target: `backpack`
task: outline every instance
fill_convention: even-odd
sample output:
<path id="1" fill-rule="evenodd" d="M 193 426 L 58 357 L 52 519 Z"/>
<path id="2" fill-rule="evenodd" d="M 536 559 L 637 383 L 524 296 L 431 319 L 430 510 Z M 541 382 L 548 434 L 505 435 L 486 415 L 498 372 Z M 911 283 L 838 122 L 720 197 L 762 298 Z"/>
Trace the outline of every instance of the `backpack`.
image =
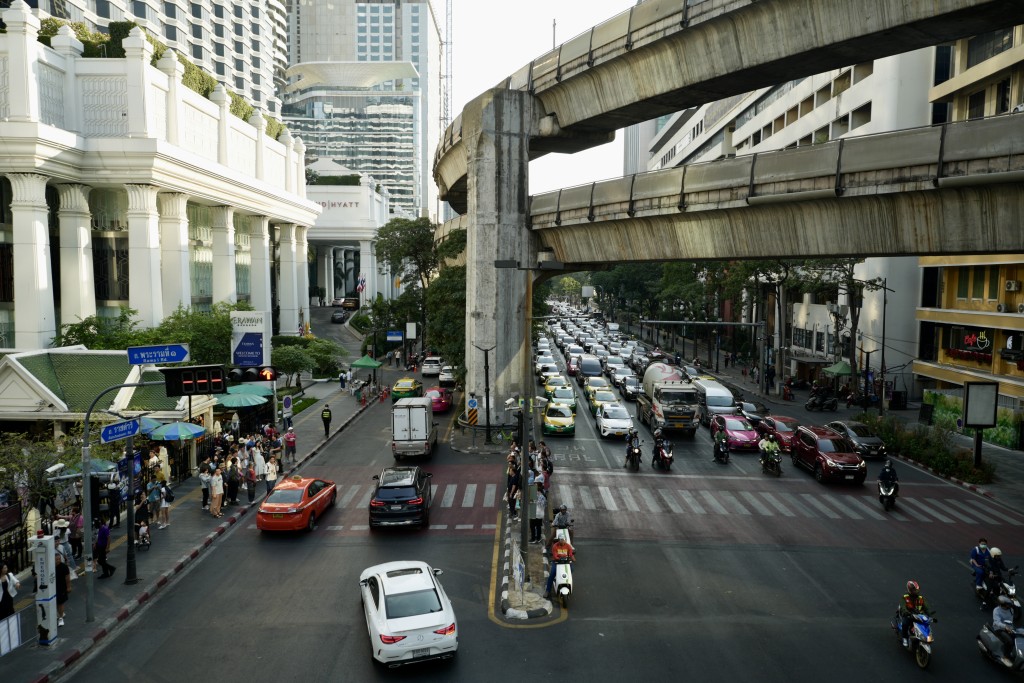
<path id="1" fill-rule="evenodd" d="M 543 469 L 545 473 L 549 475 L 553 474 L 553 463 L 550 459 L 546 459 L 543 464 Z"/>
<path id="2" fill-rule="evenodd" d="M 163 497 L 166 502 L 170 503 L 174 501 L 175 499 L 174 493 L 170 487 L 165 485 L 163 488 Z"/>

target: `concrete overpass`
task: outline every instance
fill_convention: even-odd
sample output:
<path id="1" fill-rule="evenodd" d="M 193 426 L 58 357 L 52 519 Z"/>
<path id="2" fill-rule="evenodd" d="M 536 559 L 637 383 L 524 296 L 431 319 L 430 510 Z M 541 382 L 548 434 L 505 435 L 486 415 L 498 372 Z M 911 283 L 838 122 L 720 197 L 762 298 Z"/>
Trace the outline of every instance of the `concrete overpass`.
<path id="1" fill-rule="evenodd" d="M 472 347 L 495 348 L 490 361 L 498 371 L 491 384 L 496 399 L 535 389 L 526 383 L 531 352 L 523 336 L 533 273 L 494 269 L 495 260 L 515 260 L 525 267 L 536 267 L 544 248 L 579 270 L 608 261 L 684 258 L 738 258 L 746 255 L 765 256 L 760 231 L 770 222 L 785 235 L 779 250 L 811 255 L 801 244 L 816 245 L 821 254 L 874 254 L 886 231 L 925 224 L 912 204 L 919 188 L 895 178 L 884 194 L 906 193 L 904 201 L 866 195 L 855 202 L 844 197 L 842 212 L 857 204 L 857 216 L 821 236 L 818 230 L 836 219 L 837 191 L 830 199 L 808 196 L 773 206 L 756 198 L 772 194 L 749 184 L 760 177 L 762 186 L 783 181 L 750 160 L 729 160 L 709 169 L 704 196 L 694 176 L 683 190 L 686 170 L 678 180 L 675 212 L 636 214 L 646 200 L 631 191 L 624 201 L 609 201 L 599 227 L 591 226 L 589 202 L 584 217 L 558 201 L 551 212 L 551 198 L 536 198 L 534 231 L 529 231 L 528 161 L 548 152 L 574 152 L 610 140 L 619 127 L 760 87 L 1017 23 L 1024 23 L 1024 4 L 1009 0 L 867 0 L 858 4 L 834 0 L 651 0 L 599 25 L 537 59 L 467 105 L 448 130 L 436 154 L 434 172 L 442 197 L 468 218 L 467 262 L 467 390 L 483 396 L 483 355 Z M 970 225 L 1010 194 L 1008 213 L 1021 219 L 1019 199 L 1013 203 L 1013 190 L 954 188 L 947 183 L 928 200 L 948 231 Z M 871 187 L 868 169 L 857 169 L 848 154 L 842 175 Z M 680 193 L 686 206 L 707 205 L 708 210 L 683 212 L 691 221 L 688 228 L 676 223 Z M 933 238 L 934 233 L 905 235 L 891 241 L 905 248 Z M 800 178 L 802 191 L 822 192 L 827 172 L 816 178 Z M 813 161 L 822 166 L 831 152 L 839 163 L 843 147 L 837 144 Z M 729 233 L 716 244 L 702 233 L 725 226 Z M 731 215 L 729 201 L 747 202 L 743 219 Z M 597 244 L 602 230 L 612 235 L 607 248 Z M 733 189 L 714 188 L 716 174 Z M 670 191 L 662 194 L 659 206 L 672 202 Z M 757 223 L 758 237 L 750 240 L 750 225 Z M 747 195 L 735 180 L 746 177 Z"/>

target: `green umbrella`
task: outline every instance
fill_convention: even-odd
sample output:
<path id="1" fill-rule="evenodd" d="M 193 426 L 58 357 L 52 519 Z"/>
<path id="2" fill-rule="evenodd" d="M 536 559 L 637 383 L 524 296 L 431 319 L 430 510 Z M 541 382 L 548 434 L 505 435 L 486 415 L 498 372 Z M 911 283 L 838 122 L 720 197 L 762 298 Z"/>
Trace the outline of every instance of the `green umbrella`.
<path id="1" fill-rule="evenodd" d="M 383 364 L 371 358 L 367 355 L 365 355 L 351 364 L 351 368 L 370 369 L 375 369 L 381 367 Z"/>
<path id="2" fill-rule="evenodd" d="M 206 432 L 205 428 L 191 423 L 178 421 L 168 424 L 158 428 L 149 434 L 149 438 L 153 440 L 165 440 L 172 441 L 192 439 L 201 436 Z"/>
<path id="3" fill-rule="evenodd" d="M 232 395 L 245 394 L 260 396 L 272 396 L 274 392 L 271 388 L 259 384 L 251 383 L 245 383 L 239 385 L 228 387 L 228 394 Z"/>
<path id="4" fill-rule="evenodd" d="M 227 394 L 219 396 L 217 400 L 218 404 L 225 407 L 232 408 L 251 407 L 264 404 L 268 401 L 266 397 L 243 393 L 238 394 Z"/>

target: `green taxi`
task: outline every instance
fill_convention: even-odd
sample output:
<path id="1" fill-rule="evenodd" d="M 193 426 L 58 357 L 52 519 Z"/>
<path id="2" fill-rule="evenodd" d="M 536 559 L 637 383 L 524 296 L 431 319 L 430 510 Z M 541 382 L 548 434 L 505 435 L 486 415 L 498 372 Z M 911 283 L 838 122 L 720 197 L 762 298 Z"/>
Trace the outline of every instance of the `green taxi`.
<path id="1" fill-rule="evenodd" d="M 403 398 L 422 397 L 424 394 L 424 388 L 422 383 L 418 379 L 406 377 L 396 381 L 391 390 L 391 397 L 393 402 Z"/>
<path id="2" fill-rule="evenodd" d="M 575 390 L 570 386 L 555 388 L 548 397 L 552 403 L 560 403 L 569 406 L 575 415 L 577 404 L 577 399 Z"/>
<path id="3" fill-rule="evenodd" d="M 543 435 L 562 435 L 573 436 L 575 433 L 575 420 L 574 411 L 567 405 L 559 403 L 549 403 L 545 408 L 542 425 L 542 431 Z"/>

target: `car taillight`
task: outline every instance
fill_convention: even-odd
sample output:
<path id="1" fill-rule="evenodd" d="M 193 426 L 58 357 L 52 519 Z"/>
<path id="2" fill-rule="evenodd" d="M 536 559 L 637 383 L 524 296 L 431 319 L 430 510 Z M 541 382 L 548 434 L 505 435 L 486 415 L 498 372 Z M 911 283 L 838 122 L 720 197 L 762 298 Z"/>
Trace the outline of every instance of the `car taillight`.
<path id="1" fill-rule="evenodd" d="M 380 637 L 381 641 L 386 644 L 393 644 L 398 642 L 406 638 L 406 636 L 400 635 L 389 635 L 381 634 Z"/>
<path id="2" fill-rule="evenodd" d="M 387 504 L 383 501 L 375 498 L 370 501 L 370 506 L 373 507 L 382 507 L 386 505 Z"/>
<path id="3" fill-rule="evenodd" d="M 455 634 L 456 626 L 454 622 L 447 627 L 435 630 L 434 633 L 445 636 L 451 635 Z"/>
<path id="4" fill-rule="evenodd" d="M 407 500 L 407 504 L 413 505 L 417 505 L 421 504 L 425 501 L 424 500 L 422 496 L 413 499 Z"/>

